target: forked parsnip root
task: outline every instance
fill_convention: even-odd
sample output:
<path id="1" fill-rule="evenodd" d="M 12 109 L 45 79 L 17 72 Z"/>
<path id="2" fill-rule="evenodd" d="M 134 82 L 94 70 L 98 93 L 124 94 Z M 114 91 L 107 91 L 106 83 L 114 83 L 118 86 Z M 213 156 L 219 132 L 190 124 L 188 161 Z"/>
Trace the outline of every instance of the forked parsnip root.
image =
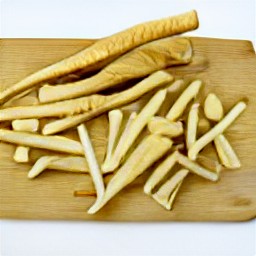
<path id="1" fill-rule="evenodd" d="M 97 199 L 96 203 L 99 199 L 99 201 L 103 198 L 105 190 L 104 179 L 103 181 L 103 176 L 100 170 L 95 154 L 88 132 L 85 125 L 81 123 L 77 128 L 80 139 L 84 149 L 84 153 L 89 167 L 89 171 L 93 181 L 97 195 Z"/>
<path id="2" fill-rule="evenodd" d="M 183 181 L 188 174 L 189 172 L 190 171 L 186 169 L 182 169 L 178 171 L 161 186 L 156 193 L 155 193 L 151 196 L 160 204 L 169 211 L 170 209 L 171 211 L 174 200 Z"/>
<path id="3" fill-rule="evenodd" d="M 76 155 L 83 155 L 84 151 L 82 145 L 77 141 L 61 136 L 45 136 L 37 134 L 16 131 L 12 131 L 4 129 L 0 129 L 0 141 L 26 146 L 34 148 L 38 148 L 51 150 L 60 152 L 73 154 Z"/>
<path id="4" fill-rule="evenodd" d="M 168 73 L 164 71 L 157 71 L 137 84 L 131 88 L 117 94 L 111 95 L 111 100 L 107 100 L 104 104 L 95 109 L 83 114 L 72 116 L 62 119 L 56 121 L 48 124 L 43 128 L 43 134 L 47 134 L 47 135 L 56 133 L 73 127 L 81 123 L 96 117 L 112 109 L 120 107 L 128 104 L 136 100 L 145 94 L 151 91 L 164 86 L 168 84 L 169 82 L 173 81 L 173 76 Z"/>
<path id="5" fill-rule="evenodd" d="M 221 121 L 214 126 L 211 130 L 206 133 L 195 142 L 190 148 L 188 152 L 188 155 L 190 159 L 195 160 L 199 152 L 208 144 L 213 141 L 216 137 L 224 132 L 246 108 L 246 103 L 242 101 L 238 103 L 237 103 Z"/>
<path id="6" fill-rule="evenodd" d="M 113 110 L 108 113 L 109 125 L 108 141 L 107 150 L 106 154 L 105 159 L 101 167 L 102 171 L 106 165 L 107 166 L 111 158 L 116 145 L 116 142 L 119 135 L 120 129 L 122 123 L 123 115 L 122 111 L 118 109 L 114 109 L 116 110 Z"/>
<path id="7" fill-rule="evenodd" d="M 182 135 L 184 131 L 182 122 L 178 121 L 177 122 L 169 121 L 168 119 L 158 116 L 154 116 L 156 117 L 152 117 L 151 119 L 148 123 L 148 128 L 151 133 L 159 134 L 165 136 L 172 138 L 175 137 Z"/>
<path id="8" fill-rule="evenodd" d="M 152 117 L 156 114 L 164 100 L 166 96 L 166 89 L 161 89 L 163 90 L 158 91 L 148 102 L 137 116 L 133 122 L 132 123 L 128 133 L 127 134 L 123 144 L 119 152 L 115 150 L 112 160 L 109 164 L 107 168 L 105 170 L 108 172 L 114 171 L 121 163 L 127 153 L 133 144 Z"/>
<path id="9" fill-rule="evenodd" d="M 63 85 L 53 86 L 44 86 L 39 89 L 39 98 L 41 103 L 47 103 L 57 101 L 70 99 L 84 96 L 99 92 L 103 90 L 111 88 L 117 84 L 121 84 L 129 80 L 144 77 L 158 70 L 160 70 L 170 66 L 186 64 L 190 62 L 192 57 L 192 48 L 190 40 L 186 38 L 177 37 L 173 38 L 170 37 L 145 44 L 129 52 L 112 62 L 95 75 L 85 79 Z"/>
<path id="10" fill-rule="evenodd" d="M 47 80 L 69 74 L 79 70 L 90 71 L 98 69 L 105 65 L 117 57 L 134 48 L 151 41 L 196 29 L 199 24 L 196 11 L 192 11 L 172 17 L 168 17 L 163 19 L 142 23 L 110 36 L 97 41 L 87 48 L 69 57 L 42 69 L 30 75 L 12 86 L 10 86 L 0 94 L 0 104 L 5 102 L 10 98 L 21 92 L 33 87 L 38 84 Z"/>
<path id="11" fill-rule="evenodd" d="M 155 162 L 159 159 L 170 149 L 172 145 L 172 141 L 170 139 L 153 134 L 146 137 L 143 140 L 136 148 L 125 162 L 122 167 L 118 169 L 108 184 L 104 195 L 102 200 L 96 202 L 88 211 L 89 214 L 93 214 L 100 210 L 104 205 L 120 191 L 126 186 L 132 182 Z"/>
<path id="12" fill-rule="evenodd" d="M 202 81 L 200 80 L 195 80 L 184 90 L 180 96 L 173 105 L 170 109 L 166 116 L 167 119 L 171 121 L 175 121 L 182 115 L 186 108 L 189 102 L 194 98 L 195 98 L 199 91 L 202 85 Z"/>
<path id="13" fill-rule="evenodd" d="M 221 162 L 226 168 L 231 169 L 240 168 L 241 166 L 240 160 L 239 159 L 229 142 L 223 134 L 221 134 L 214 138 L 214 143 L 216 147 L 217 152 Z"/>
<path id="14" fill-rule="evenodd" d="M 188 116 L 187 124 L 186 137 L 186 146 L 188 150 L 192 145 L 193 145 L 196 140 L 197 134 L 198 121 L 199 117 L 198 116 L 199 112 L 198 107 L 199 109 L 199 105 L 200 104 L 196 103 L 191 106 Z"/>
<path id="15" fill-rule="evenodd" d="M 132 112 L 129 117 L 129 119 L 128 119 L 124 129 L 117 143 L 116 147 L 113 152 L 111 156 L 111 157 L 108 162 L 104 163 L 101 167 L 101 171 L 104 173 L 112 172 L 113 171 L 109 171 L 109 165 L 110 165 L 112 161 L 114 162 L 118 160 L 114 159 L 115 158 L 117 157 L 117 152 L 120 152 L 121 149 L 127 136 L 128 133 L 129 135 L 131 125 L 133 121 L 137 116 L 137 114 L 136 112 Z"/>
<path id="16" fill-rule="evenodd" d="M 224 112 L 222 104 L 220 100 L 215 94 L 211 93 L 209 94 L 208 94 L 205 100 L 204 105 L 204 112 L 206 117 L 211 120 L 216 122 L 222 119 L 224 114 Z"/>

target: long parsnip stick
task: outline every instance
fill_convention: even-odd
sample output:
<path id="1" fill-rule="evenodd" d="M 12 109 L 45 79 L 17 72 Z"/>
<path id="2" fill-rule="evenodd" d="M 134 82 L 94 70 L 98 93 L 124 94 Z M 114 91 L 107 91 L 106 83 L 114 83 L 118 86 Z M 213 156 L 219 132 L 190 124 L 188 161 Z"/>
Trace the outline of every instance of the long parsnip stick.
<path id="1" fill-rule="evenodd" d="M 164 19 L 143 23 L 130 28 L 98 41 L 91 46 L 74 55 L 30 75 L 14 85 L 7 88 L 0 95 L 0 103 L 4 102 L 14 95 L 30 88 L 41 82 L 57 77 L 72 73 L 78 70 L 90 71 L 98 68 L 109 62 L 118 56 L 134 48 L 147 42 L 192 30 L 197 28 L 199 24 L 196 12 L 195 11 L 191 11 L 177 16 L 164 18 Z"/>
<path id="2" fill-rule="evenodd" d="M 131 88 L 124 91 L 113 96 L 111 94 L 111 100 L 100 106 L 100 107 L 86 113 L 61 119 L 51 123 L 47 124 L 43 129 L 43 134 L 47 134 L 47 135 L 56 133 L 62 131 L 80 124 L 81 123 L 91 119 L 104 113 L 111 109 L 120 107 L 136 100 L 148 92 L 158 88 L 162 87 L 173 80 L 173 76 L 169 74 L 164 71 L 157 71 L 137 84 Z"/>
<path id="3" fill-rule="evenodd" d="M 105 192 L 104 196 L 101 201 L 97 201 L 88 211 L 89 214 L 93 214 L 103 207 L 108 201 L 112 198 L 121 190 L 126 186 L 133 181 L 140 175 L 156 161 L 160 158 L 170 149 L 172 145 L 172 141 L 167 138 L 162 137 L 158 135 L 149 135 L 140 143 L 127 160 L 124 164 L 114 175 L 108 184 Z"/>
<path id="4" fill-rule="evenodd" d="M 47 149 L 51 150 L 78 155 L 83 155 L 84 153 L 82 145 L 77 141 L 73 140 L 60 136 L 45 136 L 37 134 L 22 132 L 6 130 L 7 129 L 0 129 L 0 141 L 22 145 L 37 148 Z"/>

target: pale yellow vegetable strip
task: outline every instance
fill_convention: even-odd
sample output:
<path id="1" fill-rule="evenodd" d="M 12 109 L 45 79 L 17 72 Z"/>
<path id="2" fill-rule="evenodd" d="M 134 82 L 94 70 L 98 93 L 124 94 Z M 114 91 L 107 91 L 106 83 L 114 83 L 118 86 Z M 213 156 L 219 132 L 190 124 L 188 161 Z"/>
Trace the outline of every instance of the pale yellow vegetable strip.
<path id="1" fill-rule="evenodd" d="M 150 135 L 143 139 L 143 140 L 136 148 L 132 153 L 124 164 L 114 175 L 108 184 L 105 192 L 104 196 L 101 201 L 96 202 L 88 211 L 89 214 L 93 214 L 103 207 L 107 202 L 126 186 L 136 179 L 140 175 L 147 169 L 156 161 L 162 157 L 172 146 L 172 141 L 167 138 L 162 137 L 158 135 Z"/>
<path id="2" fill-rule="evenodd" d="M 178 152 L 177 153 L 177 162 L 188 169 L 192 172 L 202 177 L 212 181 L 217 181 L 219 177 L 219 173 L 214 172 L 207 169 L 197 164 L 196 162 L 192 161 L 187 157 Z"/>
<path id="3" fill-rule="evenodd" d="M 195 160 L 197 156 L 198 153 L 209 143 L 215 139 L 215 137 L 224 132 L 246 108 L 246 104 L 243 102 L 239 102 L 234 106 L 224 118 L 209 131 L 196 141 L 191 147 L 188 152 L 188 155 L 190 159 Z"/>
<path id="4" fill-rule="evenodd" d="M 138 46 L 151 41 L 181 33 L 192 30 L 197 28 L 199 24 L 196 11 L 191 11 L 186 13 L 172 17 L 168 17 L 160 20 L 151 21 L 134 26 L 111 36 L 97 41 L 89 47 L 61 61 L 44 68 L 30 75 L 19 82 L 1 92 L 0 97 L 0 104 L 6 101 L 11 97 L 40 83 L 47 80 L 69 74 L 82 69 L 88 71 L 94 70 L 109 62 L 118 56 Z"/>
<path id="5" fill-rule="evenodd" d="M 109 165 L 108 164 L 112 156 L 118 135 L 119 135 L 120 128 L 122 123 L 123 115 L 122 111 L 118 109 L 114 109 L 116 110 L 113 110 L 108 113 L 109 123 L 109 129 L 108 142 L 106 156 L 101 168 L 103 170 L 105 165 Z"/>
<path id="6" fill-rule="evenodd" d="M 176 150 L 174 153 L 173 153 L 169 156 L 161 163 L 159 165 L 154 171 L 146 182 L 144 186 L 144 192 L 147 194 L 151 194 L 153 189 L 159 184 L 161 180 L 165 177 L 175 164 L 177 161 L 178 154 Z"/>
<path id="7" fill-rule="evenodd" d="M 13 130 L 17 131 L 30 132 L 37 132 L 39 128 L 39 120 L 37 119 L 25 119 L 23 120 L 16 120 L 12 121 L 12 126 Z"/>
<path id="8" fill-rule="evenodd" d="M 198 105 L 197 103 L 192 105 L 188 115 L 187 125 L 186 140 L 186 146 L 188 150 L 196 140 L 197 133 L 198 119 L 199 119 L 198 115 L 199 111 L 198 112 L 199 103 Z"/>
<path id="9" fill-rule="evenodd" d="M 118 161 L 115 159 L 118 155 L 118 151 L 119 153 L 123 145 L 127 135 L 129 132 L 131 125 L 133 121 L 137 116 L 137 114 L 136 112 L 132 112 L 129 117 L 129 119 L 128 119 L 125 127 L 121 135 L 120 136 L 119 140 L 115 149 L 111 157 L 108 162 L 103 164 L 101 168 L 102 172 L 104 173 L 108 173 L 109 168 L 109 164 L 113 161 Z"/>
<path id="10" fill-rule="evenodd" d="M 132 102 L 136 100 L 145 94 L 151 91 L 164 86 L 173 80 L 173 76 L 164 71 L 157 71 L 134 86 L 133 87 L 115 95 L 112 99 L 94 110 L 87 113 L 82 114 L 61 119 L 51 123 L 47 124 L 43 129 L 43 134 L 47 134 L 47 135 L 56 133 L 62 131 L 80 124 L 81 123 L 91 119 L 110 110 L 127 104 Z"/>
<path id="11" fill-rule="evenodd" d="M 232 147 L 226 138 L 223 134 L 219 134 L 214 140 L 217 152 L 222 163 L 225 167 L 232 169 L 241 167 L 241 165 L 240 161 Z"/>
<path id="12" fill-rule="evenodd" d="M 152 195 L 153 198 L 160 204 L 164 207 L 169 210 L 171 209 L 172 202 L 174 201 L 174 198 L 171 199 L 171 204 L 170 201 L 171 196 L 173 193 L 177 194 L 178 190 L 176 191 L 177 188 L 179 188 L 185 177 L 188 175 L 189 171 L 186 169 L 181 169 L 170 178 L 159 188 L 157 192 Z"/>
<path id="13" fill-rule="evenodd" d="M 32 168 L 29 172 L 28 174 L 28 178 L 32 179 L 34 178 L 44 171 L 48 167 L 50 163 L 58 159 L 58 157 L 56 156 L 44 156 L 40 158 L 39 158 L 36 162 Z"/>
<path id="14" fill-rule="evenodd" d="M 144 77 L 158 70 L 175 65 L 180 65 L 189 63 L 192 58 L 192 48 L 190 40 L 188 38 L 176 37 L 170 37 L 164 39 L 158 40 L 148 43 L 136 48 L 115 60 L 108 65 L 95 75 L 85 79 L 57 86 L 44 86 L 39 89 L 39 99 L 41 103 L 45 103 L 75 98 L 97 93 L 105 89 L 111 88 L 118 84 L 121 84 L 132 79 Z"/>
<path id="15" fill-rule="evenodd" d="M 89 167 L 89 171 L 91 175 L 97 194 L 97 202 L 99 199 L 100 201 L 103 196 L 105 191 L 105 187 L 103 177 L 98 164 L 91 141 L 89 137 L 89 135 L 85 125 L 81 124 L 77 128 L 80 139 L 84 149 L 85 157 L 87 161 Z"/>
<path id="16" fill-rule="evenodd" d="M 209 119 L 213 121 L 218 121 L 222 119 L 224 114 L 224 112 L 222 104 L 220 100 L 215 94 L 211 93 L 209 94 L 208 94 L 205 100 L 204 105 L 204 110 L 205 116 Z"/>
<path id="17" fill-rule="evenodd" d="M 113 157 L 111 162 L 109 163 L 108 168 L 106 171 L 109 172 L 113 171 L 118 167 L 129 150 L 142 131 L 146 126 L 150 119 L 156 114 L 164 100 L 166 96 L 166 89 L 165 89 L 158 91 L 149 101 L 144 107 L 133 122 L 132 123 L 128 133 L 125 140 L 119 152 L 115 151 L 115 155 Z"/>
<path id="18" fill-rule="evenodd" d="M 60 136 L 45 136 L 37 134 L 23 132 L 6 130 L 7 129 L 0 129 L 0 141 L 16 144 L 30 147 L 46 149 L 56 151 L 73 154 L 78 155 L 83 155 L 84 153 L 82 145 L 77 141 L 73 140 Z"/>
<path id="19" fill-rule="evenodd" d="M 160 135 L 171 137 L 169 138 L 176 137 L 182 135 L 184 131 L 182 122 L 174 122 L 162 117 L 156 116 L 157 117 L 152 117 L 150 121 L 148 123 L 148 128 L 151 133 L 162 134 Z"/>
<path id="20" fill-rule="evenodd" d="M 195 80 L 184 90 L 180 96 L 173 105 L 170 109 L 166 116 L 167 119 L 171 121 L 175 121 L 182 115 L 185 110 L 188 103 L 194 98 L 195 98 L 199 91 L 202 85 L 202 81 L 200 80 Z"/>
<path id="21" fill-rule="evenodd" d="M 29 162 L 29 152 L 30 148 L 29 147 L 19 146 L 18 146 L 15 151 L 13 158 L 15 162 L 20 163 L 25 163 Z"/>

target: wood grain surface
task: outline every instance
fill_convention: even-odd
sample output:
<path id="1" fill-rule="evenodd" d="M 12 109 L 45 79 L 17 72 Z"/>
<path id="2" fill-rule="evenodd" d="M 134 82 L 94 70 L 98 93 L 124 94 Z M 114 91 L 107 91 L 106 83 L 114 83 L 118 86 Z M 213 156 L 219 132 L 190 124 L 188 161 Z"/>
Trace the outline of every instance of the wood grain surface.
<path id="1" fill-rule="evenodd" d="M 193 63 L 187 66 L 168 69 L 169 71 L 178 77 L 195 77 L 203 79 L 205 83 L 205 91 L 211 91 L 220 96 L 226 111 L 239 100 L 245 98 L 249 99 L 248 108 L 228 130 L 225 134 L 235 149 L 242 162 L 242 167 L 237 170 L 224 170 L 221 175 L 221 179 L 216 184 L 194 175 L 190 174 L 183 184 L 177 197 L 173 211 L 166 211 L 152 199 L 143 193 L 143 185 L 150 172 L 148 171 L 123 190 L 98 213 L 92 216 L 85 212 L 94 201 L 95 197 L 73 197 L 73 191 L 79 189 L 93 191 L 92 179 L 86 174 L 78 174 L 56 171 L 46 171 L 34 180 L 27 180 L 27 172 L 30 168 L 30 164 L 18 164 L 13 161 L 15 146 L 0 142 L 0 218 L 35 219 L 100 220 L 111 221 L 242 221 L 255 218 L 256 214 L 256 85 L 256 56 L 251 42 L 247 41 L 204 38 L 191 38 L 195 54 Z M 0 86 L 1 90 L 11 85 L 31 73 L 78 51 L 91 44 L 94 40 L 32 39 L 1 39 L 0 44 Z M 101 162 L 105 154 L 107 133 L 107 119 L 105 115 L 87 123 L 97 154 L 97 158 Z M 141 107 L 141 102 L 125 108 L 128 112 L 132 109 Z M 36 154 L 42 154 L 39 150 Z"/>

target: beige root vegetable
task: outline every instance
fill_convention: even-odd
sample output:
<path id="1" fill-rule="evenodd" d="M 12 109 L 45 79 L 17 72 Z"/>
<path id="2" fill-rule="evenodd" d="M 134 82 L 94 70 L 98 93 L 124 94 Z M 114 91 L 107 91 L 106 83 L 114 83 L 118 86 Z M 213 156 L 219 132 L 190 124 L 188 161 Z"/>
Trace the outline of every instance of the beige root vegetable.
<path id="1" fill-rule="evenodd" d="M 108 172 L 114 171 L 120 164 L 127 153 L 144 128 L 145 128 L 150 119 L 156 114 L 165 98 L 166 94 L 166 89 L 162 89 L 157 92 L 149 101 L 144 107 L 133 122 L 132 123 L 128 133 L 127 134 L 123 144 L 119 151 L 115 151 L 113 156 L 112 161 L 110 161 L 108 166 L 106 166 L 105 171 Z"/>
<path id="2" fill-rule="evenodd" d="M 49 66 L 30 75 L 14 85 L 9 87 L 0 94 L 0 103 L 3 103 L 16 94 L 26 90 L 41 82 L 57 77 L 59 77 L 80 70 L 90 71 L 98 68 L 111 61 L 118 56 L 138 46 L 151 41 L 192 30 L 197 28 L 199 24 L 197 14 L 195 11 L 191 11 L 177 16 L 164 18 L 160 20 L 152 21 L 140 24 L 95 42 L 94 44 L 78 53 L 61 61 Z"/>
<path id="3" fill-rule="evenodd" d="M 30 148 L 29 147 L 19 146 L 18 146 L 15 151 L 14 155 L 13 156 L 14 161 L 18 163 L 25 163 L 29 162 L 29 152 Z"/>
<path id="4" fill-rule="evenodd" d="M 30 132 L 37 132 L 39 128 L 39 120 L 37 119 L 25 119 L 23 120 L 16 120 L 12 121 L 12 126 L 13 130 L 17 131 Z"/>
<path id="5" fill-rule="evenodd" d="M 174 200 L 179 189 L 183 181 L 188 174 L 190 172 L 186 169 L 181 169 L 176 173 L 161 186 L 156 193 L 155 193 L 151 196 L 160 204 L 165 208 L 168 210 L 171 210 Z"/>
<path id="6" fill-rule="evenodd" d="M 220 100 L 215 94 L 211 93 L 209 94 L 208 94 L 205 100 L 204 105 L 204 110 L 205 116 L 209 119 L 213 121 L 218 121 L 222 119 L 224 114 L 224 112 L 222 104 Z"/>
<path id="7" fill-rule="evenodd" d="M 173 153 L 164 160 L 155 170 L 149 178 L 146 183 L 144 187 L 144 192 L 147 194 L 151 194 L 153 189 L 159 184 L 177 162 L 194 173 L 202 177 L 212 181 L 217 181 L 218 179 L 219 173 L 216 173 L 209 170 L 199 165 L 195 162 L 192 161 L 187 157 L 177 151 Z"/>
<path id="8" fill-rule="evenodd" d="M 197 155 L 200 151 L 202 149 L 209 143 L 215 139 L 218 135 L 223 133 L 235 120 L 245 109 L 246 107 L 246 103 L 241 101 L 234 106 L 224 118 L 209 131 L 197 140 L 191 147 L 188 152 L 188 155 L 190 159 L 195 160 L 197 156 Z"/>
<path id="9" fill-rule="evenodd" d="M 103 95 L 93 95 L 86 97 L 53 103 L 35 106 L 27 106 L 8 108 L 0 110 L 0 121 L 17 119 L 34 118 L 38 118 L 60 116 L 79 114 L 85 112 L 86 112 L 86 116 L 94 115 L 99 115 L 109 110 L 129 103 L 135 100 L 150 90 L 158 88 L 163 86 L 167 83 L 173 80 L 173 76 L 163 71 L 157 71 L 131 88 L 119 93 L 114 94 L 105 96 Z M 75 116 L 73 117 L 68 117 L 72 120 L 78 118 Z"/>
<path id="10" fill-rule="evenodd" d="M 132 153 L 124 164 L 114 175 L 108 184 L 104 195 L 101 201 L 97 201 L 88 211 L 89 214 L 94 214 L 100 209 L 112 198 L 120 191 L 126 186 L 136 179 L 140 175 L 156 161 L 162 157 L 172 146 L 172 142 L 170 139 L 153 134 L 146 137 L 136 148 Z"/>
<path id="11" fill-rule="evenodd" d="M 36 161 L 36 162 L 32 168 L 29 172 L 28 174 L 28 178 L 32 179 L 39 175 L 41 173 L 48 167 L 50 163 L 58 159 L 58 157 L 56 156 L 44 156 L 40 158 Z"/>
<path id="12" fill-rule="evenodd" d="M 185 110 L 188 103 L 194 98 L 195 98 L 199 91 L 202 85 L 202 81 L 200 80 L 195 80 L 184 90 L 180 96 L 173 105 L 169 111 L 166 116 L 167 119 L 171 121 L 175 121 L 182 115 Z"/>
<path id="13" fill-rule="evenodd" d="M 205 118 L 199 118 L 197 130 L 198 136 L 201 136 L 210 130 L 211 126 L 210 122 Z"/>
<path id="14" fill-rule="evenodd" d="M 223 165 L 227 168 L 232 169 L 241 167 L 241 165 L 240 161 L 231 145 L 230 144 L 229 142 L 223 134 L 219 134 L 221 135 L 216 136 L 214 140 L 214 144 L 215 144 L 218 155 Z"/>
<path id="15" fill-rule="evenodd" d="M 30 147 L 46 149 L 67 153 L 79 155 L 83 155 L 84 153 L 82 145 L 77 141 L 73 140 L 60 136 L 45 136 L 37 134 L 16 131 L 12 131 L 4 129 L 0 129 L 0 141 L 22 145 Z"/>
<path id="16" fill-rule="evenodd" d="M 157 117 L 152 117 L 151 119 L 148 123 L 148 128 L 151 133 L 159 134 L 161 135 L 171 137 L 169 138 L 176 137 L 182 135 L 184 131 L 182 122 L 174 122 L 170 121 L 167 119 L 162 117 L 156 116 Z"/>
<path id="17" fill-rule="evenodd" d="M 162 87 L 173 80 L 173 76 L 163 71 L 157 71 L 137 84 L 131 88 L 124 91 L 113 96 L 111 94 L 111 100 L 100 106 L 100 107 L 86 113 L 61 119 L 46 125 L 43 130 L 43 134 L 53 134 L 67 129 L 75 126 L 81 123 L 91 119 L 104 113 L 111 109 L 119 107 L 127 104 L 136 100 L 148 92 L 158 88 Z"/>
<path id="18" fill-rule="evenodd" d="M 45 103 L 69 99 L 75 98 L 95 93 L 112 87 L 118 84 L 120 84 L 132 79 L 143 77 L 156 71 L 174 65 L 190 63 L 192 56 L 192 47 L 189 39 L 176 37 L 178 38 L 168 38 L 155 41 L 141 46 L 127 53 L 111 63 L 94 76 L 71 83 L 55 86 L 51 86 L 47 85 L 40 88 L 39 93 L 39 98 L 40 102 Z"/>
<path id="19" fill-rule="evenodd" d="M 196 140 L 197 133 L 198 119 L 198 109 L 199 105 L 200 104 L 196 103 L 191 106 L 188 116 L 187 124 L 186 137 L 186 146 L 188 150 L 193 144 Z"/>
<path id="20" fill-rule="evenodd" d="M 87 161 L 89 167 L 89 171 L 91 175 L 95 188 L 97 195 L 97 202 L 98 200 L 100 201 L 104 195 L 105 189 L 105 187 L 103 177 L 98 164 L 91 141 L 89 137 L 89 135 L 85 125 L 81 124 L 77 128 L 80 139 L 84 149 L 85 157 Z"/>
<path id="21" fill-rule="evenodd" d="M 133 121 L 137 116 L 137 114 L 136 112 L 132 112 L 129 117 L 129 119 L 128 119 L 125 127 L 120 137 L 115 149 L 112 154 L 111 157 L 108 162 L 104 163 L 101 167 L 102 172 L 104 173 L 108 173 L 109 171 L 109 167 L 108 167 L 111 162 L 114 161 L 114 162 L 118 160 L 114 159 L 115 157 L 116 159 L 117 153 L 118 151 L 119 153 L 123 145 L 128 134 L 129 134 L 131 125 Z"/>
<path id="22" fill-rule="evenodd" d="M 116 145 L 116 141 L 118 137 L 122 121 L 123 117 L 123 114 L 121 110 L 117 109 L 116 109 L 114 110 L 113 110 L 108 113 L 109 121 L 109 129 L 108 142 L 106 156 L 101 168 L 103 170 L 105 165 L 108 165 L 113 153 L 115 145 Z"/>

